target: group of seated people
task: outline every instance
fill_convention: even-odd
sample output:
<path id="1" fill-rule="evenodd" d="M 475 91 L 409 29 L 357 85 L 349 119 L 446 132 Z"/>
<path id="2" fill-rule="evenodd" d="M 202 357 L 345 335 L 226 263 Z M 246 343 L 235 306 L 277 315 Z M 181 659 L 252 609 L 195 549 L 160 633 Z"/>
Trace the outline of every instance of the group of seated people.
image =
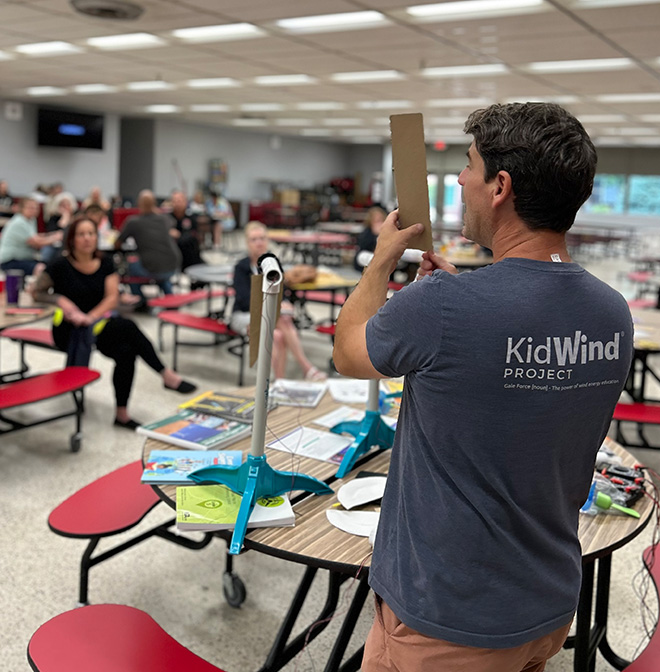
<path id="1" fill-rule="evenodd" d="M 114 422 L 116 426 L 133 429 L 140 424 L 129 413 L 128 404 L 138 356 L 162 378 L 165 387 L 187 395 L 197 388 L 163 364 L 152 344 L 135 322 L 119 314 L 120 300 L 120 278 L 111 255 L 105 255 L 98 249 L 99 227 L 104 225 L 105 210 L 95 202 L 75 214 L 75 203 L 65 195 L 58 201 L 58 212 L 50 218 L 47 233 L 37 233 L 36 219 L 39 204 L 31 198 L 24 198 L 0 237 L 0 267 L 4 270 L 16 269 L 37 277 L 30 290 L 35 301 L 52 303 L 57 306 L 53 321 L 53 338 L 57 348 L 67 353 L 67 365 L 88 365 L 93 345 L 101 353 L 114 361 L 113 383 L 116 403 Z M 140 257 L 129 264 L 129 274 L 154 276 L 162 290 L 172 292 L 171 277 L 181 266 L 182 256 L 181 242 L 188 242 L 188 252 L 195 250 L 200 263 L 199 248 L 191 244 L 194 228 L 185 209 L 186 199 L 182 192 L 172 193 L 172 215 L 157 210 L 153 193 L 146 190 L 139 195 L 139 215 L 127 221 L 115 243 L 119 248 L 129 236 L 134 238 Z M 255 272 L 257 259 L 268 249 L 267 227 L 258 222 L 250 222 L 246 227 L 247 256 L 236 264 L 234 275 L 235 300 L 230 327 L 245 335 L 249 326 L 250 277 Z M 292 305 L 285 300 L 274 332 L 272 365 L 275 378 L 284 378 L 288 351 L 298 363 L 306 380 L 323 380 L 326 376 L 311 364 L 305 354 L 292 317 Z M 53 248 L 58 251 L 40 263 L 36 258 L 36 252 Z M 134 291 L 142 293 L 138 284 Z"/>

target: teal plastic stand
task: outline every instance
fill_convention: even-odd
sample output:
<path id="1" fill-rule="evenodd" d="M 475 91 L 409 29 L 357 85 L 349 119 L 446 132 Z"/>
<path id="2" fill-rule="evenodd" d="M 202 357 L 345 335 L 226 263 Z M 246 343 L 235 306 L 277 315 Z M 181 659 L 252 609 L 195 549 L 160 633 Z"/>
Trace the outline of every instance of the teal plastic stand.
<path id="1" fill-rule="evenodd" d="M 257 363 L 257 376 L 251 449 L 246 461 L 239 468 L 216 465 L 191 472 L 190 478 L 197 483 L 221 483 L 243 497 L 229 548 L 229 554 L 239 554 L 242 548 L 250 516 L 258 498 L 266 496 L 277 496 L 293 490 L 299 490 L 316 494 L 332 494 L 333 490 L 320 480 L 307 475 L 275 470 L 268 464 L 264 452 L 270 369 L 274 325 L 277 319 L 278 296 L 282 279 L 282 271 L 278 260 L 273 254 L 261 256 L 258 263 L 263 276 L 262 289 L 265 298 L 261 316 L 261 333 Z"/>
<path id="2" fill-rule="evenodd" d="M 239 467 L 213 466 L 200 469 L 191 473 L 189 477 L 197 483 L 206 482 L 220 483 L 243 496 L 229 549 L 230 554 L 240 554 L 247 528 L 248 521 L 257 499 L 264 496 L 277 496 L 293 490 L 299 490 L 319 494 L 332 494 L 333 490 L 323 482 L 307 475 L 275 470 L 268 463 L 265 455 L 257 457 L 248 454 L 247 460 Z"/>
<path id="3" fill-rule="evenodd" d="M 341 463 L 336 474 L 337 478 L 342 478 L 354 467 L 357 460 L 373 446 L 378 446 L 382 450 L 392 448 L 395 431 L 384 422 L 378 409 L 379 401 L 378 380 L 371 380 L 369 386 L 368 409 L 365 413 L 365 417 L 360 421 L 347 421 L 341 422 L 331 428 L 332 432 L 337 434 L 346 433 L 353 435 L 355 439 L 344 455 Z"/>

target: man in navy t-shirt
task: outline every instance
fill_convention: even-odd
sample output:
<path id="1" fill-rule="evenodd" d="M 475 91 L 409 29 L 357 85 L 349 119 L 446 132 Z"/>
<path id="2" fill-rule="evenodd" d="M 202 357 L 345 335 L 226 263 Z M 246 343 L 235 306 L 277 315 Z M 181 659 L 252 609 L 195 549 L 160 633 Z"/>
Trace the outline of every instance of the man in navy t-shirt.
<path id="1" fill-rule="evenodd" d="M 381 232 L 373 261 L 340 313 L 333 357 L 339 373 L 364 378 L 407 376 L 370 574 L 370 584 L 377 596 L 377 615 L 366 645 L 363 671 L 539 672 L 562 645 L 576 609 L 581 580 L 581 550 L 577 535 L 579 508 L 587 497 L 597 451 L 604 437 L 632 360 L 633 326 L 623 297 L 570 260 L 564 239 L 577 211 L 591 193 L 596 163 L 595 148 L 578 120 L 557 105 L 533 103 L 492 106 L 472 113 L 464 128 L 473 138 L 466 167 L 459 176 L 465 207 L 463 235 L 493 251 L 494 265 L 463 275 L 432 251 L 425 252 L 418 279 L 386 303 L 387 279 L 410 240 L 421 231 L 421 224 L 400 230 L 396 211 L 389 215 Z"/>

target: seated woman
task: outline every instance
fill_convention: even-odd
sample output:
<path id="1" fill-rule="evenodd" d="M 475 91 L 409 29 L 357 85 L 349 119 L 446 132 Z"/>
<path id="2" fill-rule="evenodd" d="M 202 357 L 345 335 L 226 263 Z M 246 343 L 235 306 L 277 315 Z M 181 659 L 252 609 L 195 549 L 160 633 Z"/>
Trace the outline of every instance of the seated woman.
<path id="1" fill-rule="evenodd" d="M 251 276 L 257 273 L 257 259 L 267 251 L 268 245 L 267 229 L 262 223 L 253 221 L 247 224 L 245 228 L 248 256 L 240 260 L 234 268 L 234 282 L 235 298 L 230 324 L 231 328 L 239 333 L 245 334 L 249 331 L 250 308 Z M 287 353 L 290 351 L 303 370 L 305 380 L 317 381 L 325 380 L 326 375 L 313 366 L 304 353 L 298 333 L 292 319 L 292 306 L 288 301 L 283 301 L 273 336 L 272 366 L 275 378 L 285 378 Z"/>
<path id="2" fill-rule="evenodd" d="M 115 425 L 132 429 L 140 424 L 129 417 L 127 406 L 135 371 L 135 359 L 138 355 L 155 371 L 161 375 L 165 387 L 185 394 L 194 391 L 196 386 L 184 380 L 161 362 L 151 343 L 135 323 L 113 313 L 119 302 L 119 278 L 109 257 L 100 258 L 97 249 L 97 232 L 95 224 L 84 216 L 73 221 L 67 229 L 62 256 L 54 261 L 38 278 L 32 290 L 35 300 L 55 302 L 59 308 L 53 327 L 53 335 L 56 346 L 61 350 L 68 351 L 72 338 L 76 337 L 76 329 L 95 326 L 96 346 L 101 353 L 115 361 L 113 379 L 116 401 Z"/>

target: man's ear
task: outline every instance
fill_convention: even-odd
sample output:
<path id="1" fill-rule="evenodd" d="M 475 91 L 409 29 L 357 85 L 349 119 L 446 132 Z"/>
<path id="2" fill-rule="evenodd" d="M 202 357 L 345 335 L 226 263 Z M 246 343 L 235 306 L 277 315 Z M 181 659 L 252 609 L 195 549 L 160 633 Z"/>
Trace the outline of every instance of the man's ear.
<path id="1" fill-rule="evenodd" d="M 492 195 L 494 207 L 498 207 L 506 202 L 513 193 L 511 175 L 506 171 L 502 170 L 498 172 L 493 181 L 493 186 Z"/>

